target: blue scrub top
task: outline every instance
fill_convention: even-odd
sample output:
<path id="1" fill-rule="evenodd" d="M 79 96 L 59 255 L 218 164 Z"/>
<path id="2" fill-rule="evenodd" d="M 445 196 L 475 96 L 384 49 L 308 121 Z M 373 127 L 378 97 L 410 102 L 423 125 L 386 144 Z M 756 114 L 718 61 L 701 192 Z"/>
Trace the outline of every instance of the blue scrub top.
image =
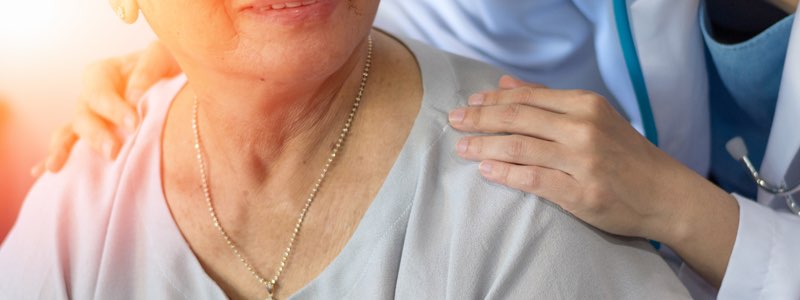
<path id="1" fill-rule="evenodd" d="M 752 199 L 756 198 L 757 187 L 741 164 L 730 157 L 725 148 L 725 142 L 736 136 L 740 136 L 747 142 L 750 159 L 758 169 L 763 159 L 772 123 L 779 91 L 781 78 L 794 16 L 789 15 L 755 36 L 742 42 L 729 44 L 721 42 L 715 37 L 704 5 L 701 15 L 701 26 L 707 49 L 707 61 L 709 78 L 712 139 L 712 148 L 711 177 L 716 183 L 729 192 L 735 192 Z"/>

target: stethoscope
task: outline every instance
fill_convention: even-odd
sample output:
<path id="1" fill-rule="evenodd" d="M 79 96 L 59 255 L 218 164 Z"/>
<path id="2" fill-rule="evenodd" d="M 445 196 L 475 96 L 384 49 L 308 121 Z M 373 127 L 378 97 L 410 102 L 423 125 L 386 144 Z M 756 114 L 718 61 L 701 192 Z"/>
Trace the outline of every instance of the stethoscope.
<path id="1" fill-rule="evenodd" d="M 634 90 L 643 124 L 644 134 L 649 141 L 658 147 L 658 137 L 649 97 L 640 62 L 636 49 L 630 24 L 627 4 L 627 0 L 613 0 L 614 15 L 623 55 Z M 752 178 L 760 189 L 775 196 L 784 198 L 787 206 L 792 212 L 800 217 L 800 204 L 794 199 L 793 194 L 800 192 L 800 183 L 790 188 L 784 184 L 778 185 L 772 184 L 761 177 L 747 156 L 747 148 L 742 139 L 737 137 L 728 142 L 727 148 L 730 154 L 737 160 L 742 162 L 748 170 Z"/>
<path id="2" fill-rule="evenodd" d="M 726 148 L 730 155 L 736 160 L 741 162 L 748 171 L 751 177 L 760 189 L 776 197 L 783 197 L 786 203 L 791 212 L 799 216 L 800 216 L 800 204 L 798 204 L 794 198 L 793 194 L 800 192 L 800 183 L 790 188 L 783 184 L 779 185 L 773 184 L 761 177 L 747 155 L 748 151 L 744 140 L 740 137 L 735 137 L 726 143 Z"/>

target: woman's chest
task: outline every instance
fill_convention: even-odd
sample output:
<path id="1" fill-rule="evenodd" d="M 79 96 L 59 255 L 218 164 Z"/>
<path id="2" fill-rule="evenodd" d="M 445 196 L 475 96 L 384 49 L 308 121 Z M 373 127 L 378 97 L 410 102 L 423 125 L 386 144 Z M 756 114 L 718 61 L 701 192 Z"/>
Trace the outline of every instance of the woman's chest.
<path id="1" fill-rule="evenodd" d="M 331 189 L 311 201 L 303 199 L 289 200 L 279 204 L 277 199 L 258 199 L 258 195 L 248 199 L 237 199 L 239 203 L 249 203 L 243 206 L 204 201 L 202 192 L 182 191 L 166 189 L 167 201 L 177 225 L 189 245 L 206 272 L 232 299 L 248 299 L 266 297 L 269 282 L 276 281 L 276 295 L 284 298 L 300 289 L 319 275 L 339 254 L 355 230 L 370 203 L 364 193 L 349 188 Z M 339 180 L 331 180 L 330 185 L 335 186 Z"/>

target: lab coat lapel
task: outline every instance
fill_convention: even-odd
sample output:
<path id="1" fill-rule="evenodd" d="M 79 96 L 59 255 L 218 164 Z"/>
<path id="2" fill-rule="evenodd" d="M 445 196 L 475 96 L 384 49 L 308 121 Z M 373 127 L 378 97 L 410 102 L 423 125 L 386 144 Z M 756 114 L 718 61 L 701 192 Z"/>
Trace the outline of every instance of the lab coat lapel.
<path id="1" fill-rule="evenodd" d="M 794 158 L 789 166 L 785 175 L 784 181 L 790 188 L 800 183 L 800 151 L 797 151 Z"/>
<path id="2" fill-rule="evenodd" d="M 698 18 L 699 0 L 676 1 L 672 0 L 628 0 L 631 26 L 643 74 L 647 87 L 659 139 L 659 148 L 676 158 L 699 173 L 704 175 L 708 171 L 710 159 L 710 124 L 708 98 L 708 86 L 705 61 L 703 53 L 704 48 Z"/>
<path id="3" fill-rule="evenodd" d="M 765 179 L 773 183 L 781 183 L 786 178 L 799 177 L 793 173 L 800 172 L 797 168 L 789 170 L 790 166 L 800 150 L 800 18 L 795 18 L 789 43 L 775 114 L 765 155 L 760 172 Z M 759 191 L 758 199 L 761 203 L 770 205 L 774 197 L 766 192 Z"/>

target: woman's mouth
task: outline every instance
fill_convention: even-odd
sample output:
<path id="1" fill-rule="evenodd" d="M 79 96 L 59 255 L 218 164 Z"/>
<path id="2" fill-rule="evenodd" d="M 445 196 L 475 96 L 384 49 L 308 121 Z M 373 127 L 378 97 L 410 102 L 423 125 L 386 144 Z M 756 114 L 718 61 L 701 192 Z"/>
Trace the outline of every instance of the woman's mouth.
<path id="1" fill-rule="evenodd" d="M 261 11 L 275 10 L 279 10 L 295 8 L 300 7 L 312 5 L 318 2 L 316 0 L 308 0 L 304 1 L 294 1 L 282 3 L 268 4 L 258 7 L 253 7 Z"/>
<path id="2" fill-rule="evenodd" d="M 282 25 L 296 25 L 307 24 L 311 22 L 326 19 L 331 15 L 341 1 L 337 0 L 256 0 L 244 5 L 241 11 L 250 15 L 254 15 L 263 22 L 274 23 Z"/>

